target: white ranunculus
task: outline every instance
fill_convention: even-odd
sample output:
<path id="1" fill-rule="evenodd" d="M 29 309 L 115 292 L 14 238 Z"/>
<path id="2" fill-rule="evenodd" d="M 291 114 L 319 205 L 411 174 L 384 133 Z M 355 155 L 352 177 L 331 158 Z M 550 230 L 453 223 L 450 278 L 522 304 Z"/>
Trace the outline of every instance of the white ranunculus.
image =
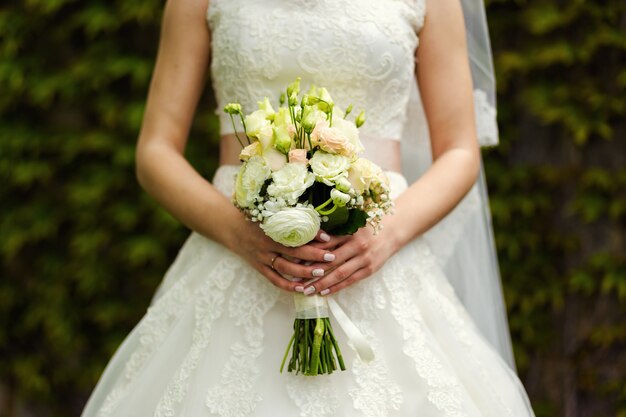
<path id="1" fill-rule="evenodd" d="M 261 224 L 261 228 L 264 230 L 265 234 L 275 241 L 285 246 L 292 247 L 302 246 L 315 238 L 320 228 L 320 216 L 313 208 L 307 207 L 291 207 L 279 211 L 268 218 Z"/>
<path id="2" fill-rule="evenodd" d="M 297 200 L 308 188 L 312 186 L 315 181 L 315 175 L 307 170 L 306 165 L 299 163 L 287 163 L 279 170 L 272 173 L 272 183 L 267 187 L 268 194 L 274 197 L 281 198 L 288 202 L 288 204 L 295 204 Z"/>
<path id="3" fill-rule="evenodd" d="M 363 194 L 364 191 L 370 188 L 372 182 L 377 181 L 383 173 L 380 167 L 365 158 L 359 158 L 351 164 L 348 173 L 348 179 L 358 194 Z"/>
<path id="4" fill-rule="evenodd" d="M 247 162 L 242 165 L 237 175 L 235 187 L 235 198 L 239 207 L 246 208 L 250 208 L 259 198 L 259 194 L 265 182 L 270 176 L 272 171 L 267 165 L 262 157 L 258 156 L 252 156 Z"/>
<path id="5" fill-rule="evenodd" d="M 314 154 L 310 160 L 310 165 L 318 180 L 330 186 L 334 186 L 337 181 L 340 181 L 340 178 L 345 177 L 350 166 L 350 161 L 347 157 L 340 155 L 327 153 L 318 149 Z"/>

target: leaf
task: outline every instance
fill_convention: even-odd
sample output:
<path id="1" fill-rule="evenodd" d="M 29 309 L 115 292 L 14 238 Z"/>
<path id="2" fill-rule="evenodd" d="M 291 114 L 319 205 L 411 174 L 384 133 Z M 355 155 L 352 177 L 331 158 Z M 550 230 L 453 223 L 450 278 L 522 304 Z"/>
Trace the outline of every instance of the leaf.
<path id="1" fill-rule="evenodd" d="M 366 226 L 367 215 L 364 211 L 355 209 L 349 211 L 349 215 L 347 221 L 344 223 L 331 230 L 326 231 L 331 232 L 336 235 L 352 235 L 362 227 Z"/>

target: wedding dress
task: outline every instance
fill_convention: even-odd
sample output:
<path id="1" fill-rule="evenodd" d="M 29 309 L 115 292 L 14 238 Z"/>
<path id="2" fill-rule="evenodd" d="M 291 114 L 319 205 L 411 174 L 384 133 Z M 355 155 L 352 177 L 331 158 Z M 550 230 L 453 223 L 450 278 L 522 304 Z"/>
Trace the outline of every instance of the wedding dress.
<path id="1" fill-rule="evenodd" d="M 278 371 L 292 331 L 294 312 L 292 295 L 277 289 L 234 253 L 193 231 L 170 266 L 145 315 L 116 351 L 84 409 L 82 417 L 205 416 L 236 417 L 270 416 L 333 417 L 369 416 L 472 417 L 534 416 L 520 379 L 475 326 L 445 275 L 431 242 L 420 236 L 405 246 L 374 275 L 332 296 L 371 344 L 375 354 L 374 361 L 364 362 L 348 347 L 345 333 L 336 328 L 348 370 L 311 378 Z M 425 0 L 212 0 L 206 15 L 212 32 L 212 78 L 219 108 L 229 101 L 239 101 L 247 112 L 254 110 L 256 101 L 267 95 L 275 105 L 282 88 L 301 75 L 303 87 L 311 83 L 328 88 L 339 107 L 353 102 L 356 109 L 366 109 L 368 120 L 361 130 L 369 158 L 385 167 L 387 144 L 401 139 L 414 76 L 414 53 L 425 14 Z M 212 183 L 226 195 L 231 195 L 236 166 L 223 166 L 218 169 Z M 389 172 L 393 197 L 405 190 L 408 183 L 401 173 Z M 231 133 L 230 121 L 222 118 L 221 133 Z"/>

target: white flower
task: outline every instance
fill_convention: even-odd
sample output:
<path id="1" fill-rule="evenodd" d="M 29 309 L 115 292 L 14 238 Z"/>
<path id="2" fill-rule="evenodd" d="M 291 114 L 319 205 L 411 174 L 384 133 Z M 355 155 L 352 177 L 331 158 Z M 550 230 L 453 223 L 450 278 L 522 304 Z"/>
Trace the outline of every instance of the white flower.
<path id="1" fill-rule="evenodd" d="M 295 204 L 297 200 L 308 188 L 312 186 L 315 181 L 315 175 L 307 170 L 306 165 L 299 163 L 286 163 L 280 170 L 276 171 L 272 174 L 272 181 L 267 190 L 269 195 L 283 199 L 290 204 Z"/>
<path id="2" fill-rule="evenodd" d="M 285 246 L 292 247 L 302 246 L 315 238 L 320 228 L 320 216 L 313 208 L 307 207 L 294 207 L 281 210 L 265 220 L 260 226 L 268 236 L 275 241 Z"/>
<path id="3" fill-rule="evenodd" d="M 264 97 L 264 100 L 262 101 L 257 102 L 259 109 L 263 111 L 268 115 L 273 115 L 275 112 L 268 98 L 269 97 Z"/>
<path id="4" fill-rule="evenodd" d="M 376 165 L 370 161 L 364 158 L 360 158 L 353 162 L 348 171 L 348 179 L 358 194 L 363 194 L 366 189 L 367 191 L 375 180 L 377 182 L 382 174 L 382 170 Z"/>
<path id="5" fill-rule="evenodd" d="M 270 125 L 270 121 L 266 117 L 270 114 L 264 110 L 258 110 L 248 115 L 244 118 L 246 130 L 247 135 L 251 137 L 257 138 L 261 130 L 265 127 Z"/>
<path id="6" fill-rule="evenodd" d="M 329 186 L 333 186 L 343 177 L 347 176 L 347 171 L 350 166 L 350 160 L 346 157 L 341 155 L 328 153 L 317 150 L 310 160 L 310 165 L 318 180 Z"/>
<path id="7" fill-rule="evenodd" d="M 235 187 L 235 199 L 239 207 L 246 208 L 251 208 L 260 197 L 259 194 L 265 182 L 271 175 L 271 170 L 266 164 L 263 158 L 259 156 L 252 156 L 247 162 L 242 165 L 237 175 Z"/>
<path id="8" fill-rule="evenodd" d="M 339 130 L 347 139 L 352 146 L 352 150 L 353 154 L 357 154 L 363 152 L 364 148 L 359 138 L 359 134 L 356 125 L 352 122 L 344 119 L 340 117 L 334 117 L 333 120 L 332 127 Z"/>

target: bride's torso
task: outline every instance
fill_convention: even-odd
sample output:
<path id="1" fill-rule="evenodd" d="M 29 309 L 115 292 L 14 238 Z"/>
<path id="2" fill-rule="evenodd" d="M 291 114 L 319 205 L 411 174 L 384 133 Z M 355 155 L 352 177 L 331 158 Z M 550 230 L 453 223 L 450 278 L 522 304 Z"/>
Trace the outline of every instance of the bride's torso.
<path id="1" fill-rule="evenodd" d="M 267 96 L 274 106 L 278 106 L 278 100 L 285 87 L 297 77 L 301 77 L 303 90 L 312 84 L 327 87 L 339 109 L 353 104 L 355 114 L 365 109 L 367 121 L 360 130 L 361 139 L 366 149 L 365 156 L 387 169 L 400 171 L 400 143 L 415 65 L 414 57 L 418 42 L 417 34 L 423 25 L 425 0 L 210 0 L 207 12 L 207 18 L 211 33 L 211 77 L 216 97 L 222 139 L 220 160 L 222 164 L 237 163 L 240 146 L 232 136 L 233 130 L 230 120 L 222 110 L 226 102 L 241 102 L 245 114 L 254 111 L 258 101 Z"/>

